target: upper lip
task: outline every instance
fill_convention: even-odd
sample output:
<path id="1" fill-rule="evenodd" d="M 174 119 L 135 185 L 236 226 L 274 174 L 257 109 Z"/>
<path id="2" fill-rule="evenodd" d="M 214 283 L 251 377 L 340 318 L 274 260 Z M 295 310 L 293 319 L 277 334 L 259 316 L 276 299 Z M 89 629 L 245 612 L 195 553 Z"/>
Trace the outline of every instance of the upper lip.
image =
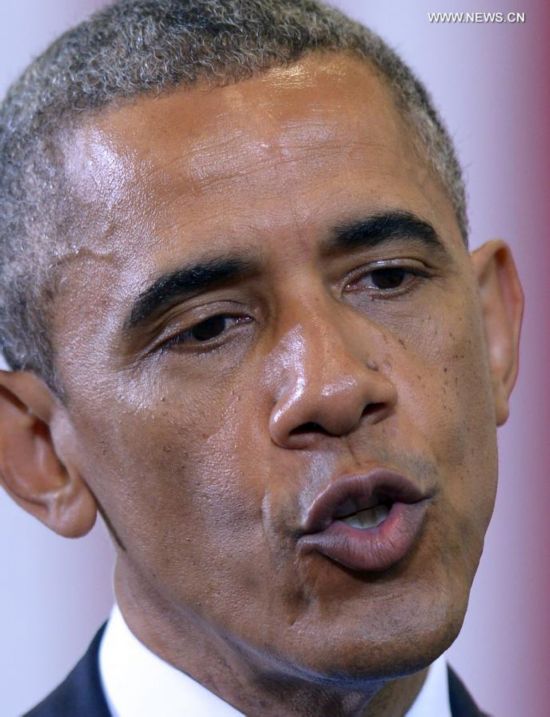
<path id="1" fill-rule="evenodd" d="M 302 532 L 306 534 L 319 532 L 327 528 L 334 520 L 348 516 L 354 513 L 377 505 L 386 502 L 390 503 L 399 502 L 411 504 L 419 502 L 431 496 L 424 492 L 409 479 L 402 475 L 389 470 L 377 469 L 366 474 L 345 476 L 337 479 L 316 497 L 307 512 Z"/>

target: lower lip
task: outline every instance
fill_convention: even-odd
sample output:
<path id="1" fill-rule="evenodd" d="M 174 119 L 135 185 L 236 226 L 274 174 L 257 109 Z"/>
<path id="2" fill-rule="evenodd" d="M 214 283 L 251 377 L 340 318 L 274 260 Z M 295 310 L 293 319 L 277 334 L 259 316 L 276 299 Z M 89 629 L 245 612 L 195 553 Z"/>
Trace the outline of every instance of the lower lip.
<path id="1" fill-rule="evenodd" d="M 329 527 L 322 531 L 302 536 L 298 542 L 301 552 L 317 552 L 353 570 L 360 571 L 385 571 L 407 556 L 416 542 L 423 524 L 428 504 L 427 499 L 411 504 L 395 502 L 392 506 L 386 519 L 377 527 L 361 529 L 351 526 L 339 520 L 332 522 Z"/>

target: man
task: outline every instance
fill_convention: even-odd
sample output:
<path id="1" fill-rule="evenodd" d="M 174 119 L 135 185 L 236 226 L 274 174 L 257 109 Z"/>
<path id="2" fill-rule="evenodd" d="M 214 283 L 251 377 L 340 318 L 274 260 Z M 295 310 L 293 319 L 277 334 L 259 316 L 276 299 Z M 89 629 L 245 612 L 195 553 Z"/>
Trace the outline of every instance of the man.
<path id="1" fill-rule="evenodd" d="M 494 501 L 496 482 L 496 427 L 505 422 L 516 373 L 522 298 L 514 264 L 506 244 L 491 241 L 469 255 L 463 183 L 451 142 L 423 87 L 381 39 L 337 13 L 307 0 L 122 0 L 56 41 L 11 90 L 2 108 L 2 347 L 13 372 L 2 372 L 0 470 L 4 487 L 20 505 L 62 536 L 84 535 L 101 512 L 116 545 L 116 610 L 68 680 L 30 715 L 438 715 L 481 715 L 458 678 L 438 659 L 460 630 Z"/>

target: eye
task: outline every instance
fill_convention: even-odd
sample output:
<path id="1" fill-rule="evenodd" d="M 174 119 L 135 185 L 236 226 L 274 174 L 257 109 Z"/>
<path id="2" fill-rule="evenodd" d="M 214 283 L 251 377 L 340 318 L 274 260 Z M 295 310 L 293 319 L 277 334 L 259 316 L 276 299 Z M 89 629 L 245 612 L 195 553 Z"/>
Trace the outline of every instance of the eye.
<path id="1" fill-rule="evenodd" d="M 407 271 L 401 267 L 389 267 L 375 270 L 370 273 L 372 285 L 380 290 L 396 289 L 402 286 L 407 277 Z"/>
<path id="2" fill-rule="evenodd" d="M 209 318 L 199 323 L 183 334 L 188 336 L 192 339 L 201 342 L 212 340 L 224 332 L 228 327 L 231 317 L 222 315 L 218 315 Z"/>
<path id="3" fill-rule="evenodd" d="M 237 316 L 226 314 L 218 314 L 209 317 L 197 323 L 191 327 L 175 335 L 164 343 L 162 347 L 164 349 L 177 345 L 194 346 L 206 345 L 211 342 L 214 343 L 216 339 L 221 338 L 233 328 L 239 325 L 250 322 L 251 318 L 247 316 Z"/>
<path id="4" fill-rule="evenodd" d="M 400 264 L 393 264 L 385 262 L 373 266 L 367 271 L 363 270 L 349 281 L 344 290 L 349 293 L 358 292 L 368 292 L 374 297 L 380 297 L 397 295 L 403 293 L 412 288 L 420 279 L 429 275 L 428 271 L 423 267 L 415 265 L 404 265 L 400 260 Z"/>

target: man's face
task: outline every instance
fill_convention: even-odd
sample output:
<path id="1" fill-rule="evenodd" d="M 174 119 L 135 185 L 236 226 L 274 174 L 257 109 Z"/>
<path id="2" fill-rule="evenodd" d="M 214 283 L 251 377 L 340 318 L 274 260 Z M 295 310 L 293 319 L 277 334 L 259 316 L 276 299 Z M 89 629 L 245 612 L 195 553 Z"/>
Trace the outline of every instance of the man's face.
<path id="1" fill-rule="evenodd" d="M 100 115 L 79 131 L 66 151 L 69 178 L 97 219 L 97 235 L 67 260 L 56 306 L 55 344 L 61 381 L 66 390 L 80 469 L 120 542 L 117 588 L 124 609 L 137 604 L 151 625 L 163 625 L 172 640 L 200 623 L 244 655 L 313 674 L 382 675 L 427 665 L 453 639 L 459 629 L 493 505 L 496 479 L 495 410 L 475 278 L 449 199 L 421 154 L 385 87 L 368 66 L 350 58 L 313 56 L 287 68 L 220 89 L 177 90 L 161 98 L 144 98 Z"/>

